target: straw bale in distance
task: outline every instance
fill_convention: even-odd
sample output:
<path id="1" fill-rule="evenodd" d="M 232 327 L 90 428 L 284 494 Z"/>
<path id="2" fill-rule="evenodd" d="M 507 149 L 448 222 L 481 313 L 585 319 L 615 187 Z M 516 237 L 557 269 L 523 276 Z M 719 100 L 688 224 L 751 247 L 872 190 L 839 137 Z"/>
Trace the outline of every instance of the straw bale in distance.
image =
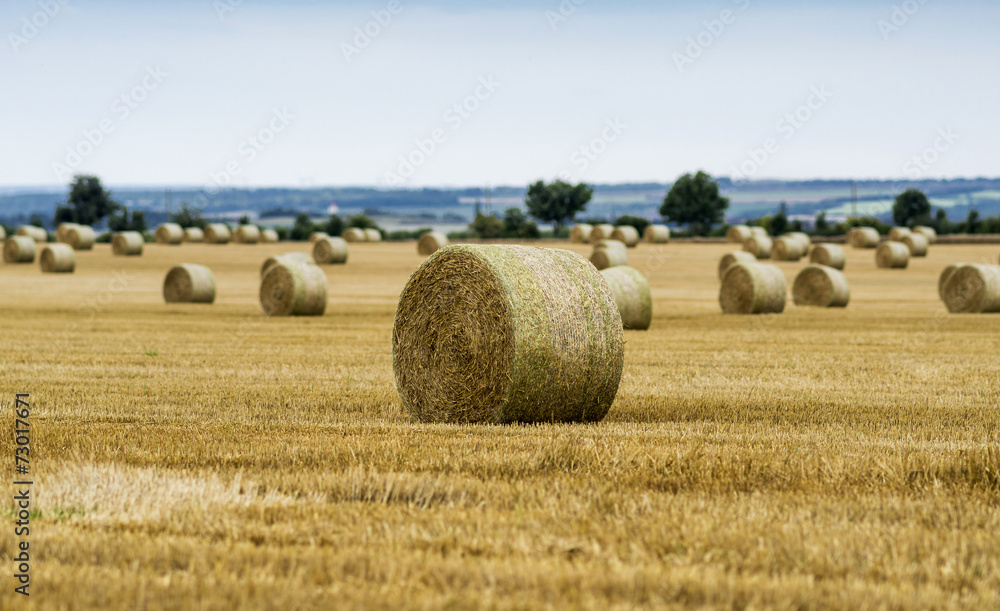
<path id="1" fill-rule="evenodd" d="M 216 296 L 216 285 L 213 273 L 208 267 L 196 264 L 182 264 L 172 268 L 165 277 L 163 287 L 163 298 L 168 303 L 213 303 Z"/>
<path id="2" fill-rule="evenodd" d="M 382 240 L 381 232 L 378 230 L 373 228 L 369 228 L 364 230 L 365 236 L 366 237 L 365 241 L 370 242 L 381 242 Z"/>
<path id="3" fill-rule="evenodd" d="M 637 246 L 640 240 L 640 236 L 637 230 L 633 227 L 629 225 L 625 225 L 621 226 L 616 226 L 612 233 L 611 239 L 617 240 L 625 244 L 627 247 L 632 248 Z"/>
<path id="4" fill-rule="evenodd" d="M 597 224 L 592 227 L 590 238 L 591 243 L 595 243 L 603 239 L 611 239 L 614 230 L 614 226 L 610 224 Z"/>
<path id="5" fill-rule="evenodd" d="M 756 226 L 751 226 L 750 229 L 753 235 L 763 237 L 770 237 L 768 231 L 764 227 Z"/>
<path id="6" fill-rule="evenodd" d="M 748 225 L 733 225 L 728 228 L 726 235 L 727 241 L 733 243 L 744 244 L 746 240 L 753 236 L 753 233 Z"/>
<path id="7" fill-rule="evenodd" d="M 810 256 L 810 262 L 839 270 L 843 270 L 845 266 L 846 260 L 844 249 L 836 244 L 822 243 L 814 245 Z"/>
<path id="8" fill-rule="evenodd" d="M 848 233 L 848 240 L 853 248 L 861 249 L 876 248 L 880 242 L 880 237 L 876 229 L 869 227 L 855 227 Z"/>
<path id="9" fill-rule="evenodd" d="M 916 257 L 924 257 L 927 255 L 928 247 L 928 239 L 921 234 L 911 233 L 911 234 L 904 236 L 901 241 L 909 250 L 911 256 Z"/>
<path id="10" fill-rule="evenodd" d="M 448 246 L 449 242 L 447 236 L 440 232 L 431 232 L 423 233 L 418 240 L 417 246 L 418 254 L 423 255 L 429 255 L 443 247 Z"/>
<path id="11" fill-rule="evenodd" d="M 936 231 L 933 227 L 925 226 L 917 226 L 913 228 L 913 233 L 923 235 L 927 240 L 929 244 L 933 244 L 937 242 L 937 236 Z"/>
<path id="12" fill-rule="evenodd" d="M 67 238 L 66 233 L 68 229 L 77 224 L 70 222 L 64 222 L 57 225 L 56 236 L 56 241 L 59 243 L 67 243 Z"/>
<path id="13" fill-rule="evenodd" d="M 792 293 L 794 302 L 796 306 L 839 307 L 846 307 L 850 298 L 850 289 L 848 281 L 842 272 L 833 268 L 821 265 L 811 264 L 798 273 L 793 284 Z"/>
<path id="14" fill-rule="evenodd" d="M 36 253 L 36 242 L 31 236 L 16 235 L 6 239 L 4 243 L 4 259 L 5 263 L 33 263 Z"/>
<path id="15" fill-rule="evenodd" d="M 221 245 L 228 244 L 232 238 L 232 233 L 227 225 L 219 223 L 215 224 L 209 224 L 204 229 L 204 241 L 209 244 L 217 244 Z"/>
<path id="16" fill-rule="evenodd" d="M 886 241 L 879 244 L 876 253 L 876 263 L 878 268 L 890 268 L 903 269 L 907 267 L 910 257 L 909 250 L 906 245 L 899 242 Z"/>
<path id="17" fill-rule="evenodd" d="M 670 239 L 670 229 L 665 225 L 657 225 L 651 224 L 646 227 L 644 231 L 644 241 L 653 244 L 659 244 L 668 243 Z"/>
<path id="18" fill-rule="evenodd" d="M 75 269 L 76 258 L 74 249 L 67 244 L 57 244 L 46 245 L 43 249 L 40 256 L 40 263 L 41 271 L 45 273 L 72 273 Z"/>
<path id="19" fill-rule="evenodd" d="M 348 245 L 346 241 L 339 237 L 328 237 L 317 240 L 313 246 L 313 260 L 318 264 L 346 264 L 348 257 Z"/>
<path id="20" fill-rule="evenodd" d="M 301 252 L 289 252 L 272 256 L 266 259 L 263 263 L 260 270 L 261 279 L 271 267 L 279 263 L 306 265 L 313 265 L 314 261 L 308 254 Z"/>
<path id="21" fill-rule="evenodd" d="M 96 240 L 96 234 L 92 227 L 88 225 L 83 225 L 75 224 L 65 230 L 66 243 L 71 246 L 74 250 L 80 251 L 92 249 Z"/>
<path id="22" fill-rule="evenodd" d="M 960 264 L 950 275 L 945 284 L 943 292 L 943 300 L 950 313 L 995 313 L 1000 312 L 1000 266 L 996 265 L 976 264 Z"/>
<path id="23" fill-rule="evenodd" d="M 206 240 L 202 229 L 195 227 L 190 227 L 185 229 L 184 230 L 184 236 L 183 241 L 190 243 L 202 243 Z"/>
<path id="24" fill-rule="evenodd" d="M 185 235 L 184 229 L 179 224 L 173 223 L 163 223 L 156 228 L 155 239 L 157 244 L 166 245 L 178 245 L 183 242 Z"/>
<path id="25" fill-rule="evenodd" d="M 47 231 L 43 228 L 30 225 L 21 225 L 16 231 L 16 235 L 32 238 L 36 243 L 42 243 L 47 242 L 48 238 Z"/>
<path id="26" fill-rule="evenodd" d="M 803 256 L 807 255 L 812 244 L 811 239 L 809 235 L 803 232 L 789 232 L 785 235 L 799 239 L 803 246 Z"/>
<path id="27" fill-rule="evenodd" d="M 780 268 L 772 264 L 754 263 L 735 263 L 725 272 L 720 289 L 719 300 L 723 313 L 730 314 L 750 314 L 779 313 L 783 311 L 786 302 L 787 286 L 785 278 Z"/>
<path id="28" fill-rule="evenodd" d="M 260 241 L 260 230 L 256 225 L 248 224 L 244 224 L 238 226 L 234 233 L 234 242 L 238 244 L 255 245 Z"/>
<path id="29" fill-rule="evenodd" d="M 348 228 L 343 231 L 342 237 L 348 242 L 363 242 L 367 241 L 367 235 L 363 229 L 355 228 Z"/>
<path id="30" fill-rule="evenodd" d="M 310 234 L 309 241 L 313 243 L 322 238 L 331 237 L 325 232 L 314 232 Z"/>
<path id="31" fill-rule="evenodd" d="M 404 405 L 416 419 L 426 422 L 484 422 L 491 423 L 600 421 L 606 414 L 617 392 L 622 372 L 624 335 L 621 318 L 607 282 L 585 259 L 570 251 L 510 245 L 453 245 L 435 252 L 414 271 L 400 297 L 393 328 L 393 362 L 396 385 Z"/>
<path id="32" fill-rule="evenodd" d="M 570 233 L 570 240 L 574 243 L 589 243 L 593 226 L 585 223 L 580 223 L 572 226 Z"/>
<path id="33" fill-rule="evenodd" d="M 619 311 L 624 329 L 629 330 L 648 330 L 652 317 L 652 300 L 650 288 L 647 279 L 637 270 L 628 266 L 616 266 L 601 271 L 611 291 Z"/>
<path id="34" fill-rule="evenodd" d="M 5 228 L 1 225 L 0 226 L 0 240 L 4 240 L 8 237 L 7 236 Z"/>
<path id="35" fill-rule="evenodd" d="M 265 229 L 261 231 L 260 238 L 261 243 L 279 243 L 279 236 L 276 230 L 272 229 Z"/>
<path id="36" fill-rule="evenodd" d="M 948 280 L 951 276 L 960 266 L 965 265 L 965 263 L 957 263 L 946 266 L 939 277 L 938 290 L 940 299 L 944 301 L 945 297 L 944 288 Z"/>
<path id="37" fill-rule="evenodd" d="M 805 253 L 806 247 L 800 238 L 794 236 L 786 235 L 772 240 L 772 258 L 781 261 L 798 261 Z"/>
<path id="38" fill-rule="evenodd" d="M 133 231 L 126 231 L 114 234 L 112 240 L 112 250 L 114 255 L 123 256 L 138 256 L 142 255 L 144 244 L 144 239 L 141 233 Z"/>
<path id="39" fill-rule="evenodd" d="M 753 235 L 744 242 L 743 246 L 743 250 L 752 254 L 758 259 L 770 259 L 773 247 L 773 240 L 769 237 L 757 235 Z"/>
<path id="40" fill-rule="evenodd" d="M 757 263 L 758 261 L 756 257 L 751 253 L 740 251 L 734 251 L 725 254 L 720 260 L 718 268 L 718 278 L 721 281 L 729 267 L 737 263 Z"/>
<path id="41" fill-rule="evenodd" d="M 261 280 L 259 295 L 263 313 L 268 316 L 320 316 L 324 314 L 327 302 L 327 282 L 325 274 L 317 265 L 279 262 L 268 269 Z"/>
<path id="42" fill-rule="evenodd" d="M 887 237 L 891 241 L 902 242 L 904 237 L 908 236 L 912 233 L 910 229 L 906 227 L 894 227 L 890 229 Z"/>
<path id="43" fill-rule="evenodd" d="M 627 248 L 621 241 L 607 239 L 596 242 L 590 258 L 591 263 L 599 270 L 628 264 L 628 259 Z"/>

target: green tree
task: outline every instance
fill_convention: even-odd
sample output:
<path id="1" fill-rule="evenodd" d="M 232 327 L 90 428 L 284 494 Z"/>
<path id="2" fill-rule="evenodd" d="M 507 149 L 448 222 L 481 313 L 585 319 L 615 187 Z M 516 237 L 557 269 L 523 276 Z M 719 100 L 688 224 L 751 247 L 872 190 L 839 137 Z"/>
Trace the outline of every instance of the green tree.
<path id="1" fill-rule="evenodd" d="M 356 214 L 349 217 L 347 223 L 347 227 L 351 227 L 363 229 L 378 229 L 377 223 L 372 218 L 366 214 Z"/>
<path id="2" fill-rule="evenodd" d="M 200 211 L 192 207 L 186 202 L 182 202 L 181 210 L 171 215 L 171 220 L 183 228 L 197 227 L 204 229 L 208 222 L 201 216 Z"/>
<path id="3" fill-rule="evenodd" d="M 971 234 L 977 233 L 980 225 L 978 210 L 973 208 L 969 212 L 965 224 L 965 232 Z"/>
<path id="4" fill-rule="evenodd" d="M 930 221 L 931 205 L 926 195 L 921 191 L 917 189 L 909 189 L 896 196 L 893 207 L 893 220 L 897 225 L 904 226 L 926 222 Z"/>
<path id="5" fill-rule="evenodd" d="M 720 195 L 717 183 L 706 173 L 699 171 L 693 176 L 689 173 L 682 176 L 674 183 L 665 197 L 659 211 L 661 215 L 669 221 L 688 226 L 691 232 L 696 235 L 706 235 L 712 225 L 723 221 L 725 211 L 729 205 L 729 199 Z"/>
<path id="6" fill-rule="evenodd" d="M 344 227 L 344 223 L 340 216 L 336 215 L 331 215 L 327 221 L 323 224 L 323 231 L 331 236 L 339 236 L 343 233 Z"/>
<path id="7" fill-rule="evenodd" d="M 503 229 L 502 233 L 503 237 L 529 239 L 535 239 L 540 237 L 540 232 L 536 223 L 525 215 L 523 211 L 518 208 L 511 207 L 505 210 L 503 221 Z"/>
<path id="8" fill-rule="evenodd" d="M 554 233 L 558 235 L 562 225 L 566 222 L 572 220 L 578 212 L 585 210 L 593 195 L 593 189 L 584 183 L 573 185 L 559 179 L 547 185 L 540 180 L 533 184 L 529 185 L 525 199 L 526 206 L 530 215 L 542 221 L 553 223 Z"/>
<path id="9" fill-rule="evenodd" d="M 470 230 L 479 238 L 484 239 L 495 239 L 501 237 L 504 229 L 504 222 L 495 215 L 485 215 L 480 212 L 469 226 Z"/>
<path id="10" fill-rule="evenodd" d="M 143 211 L 130 211 L 126 208 L 122 208 L 121 212 L 113 214 L 108 221 L 108 228 L 112 231 L 116 232 L 123 231 L 135 231 L 142 232 L 146 231 L 147 227 L 145 216 Z"/>
<path id="11" fill-rule="evenodd" d="M 300 213 L 296 218 L 289 233 L 289 239 L 296 241 L 303 241 L 308 240 L 310 236 L 317 229 L 308 214 Z"/>
<path id="12" fill-rule="evenodd" d="M 90 175 L 75 175 L 71 183 L 66 205 L 57 207 L 54 222 L 74 222 L 87 225 L 93 225 L 119 210 L 121 206 L 111 198 L 111 193 L 105 190 L 98 177 Z"/>
<path id="13" fill-rule="evenodd" d="M 30 216 L 28 224 L 32 226 L 41 228 L 45 229 L 45 222 L 42 216 L 36 213 L 35 213 Z"/>
<path id="14" fill-rule="evenodd" d="M 650 221 L 644 218 L 632 215 L 621 215 L 612 223 L 616 226 L 621 226 L 626 225 L 634 227 L 638 232 L 641 237 L 644 233 L 646 228 L 651 224 Z"/>
<path id="15" fill-rule="evenodd" d="M 779 236 L 788 231 L 789 223 L 787 216 L 787 205 L 783 200 L 779 207 L 779 211 L 774 216 L 770 218 L 769 225 L 769 231 L 772 236 Z"/>
<path id="16" fill-rule="evenodd" d="M 826 219 L 825 211 L 822 211 L 816 216 L 815 221 L 815 229 L 817 233 L 821 235 L 825 234 L 829 227 L 829 223 Z"/>

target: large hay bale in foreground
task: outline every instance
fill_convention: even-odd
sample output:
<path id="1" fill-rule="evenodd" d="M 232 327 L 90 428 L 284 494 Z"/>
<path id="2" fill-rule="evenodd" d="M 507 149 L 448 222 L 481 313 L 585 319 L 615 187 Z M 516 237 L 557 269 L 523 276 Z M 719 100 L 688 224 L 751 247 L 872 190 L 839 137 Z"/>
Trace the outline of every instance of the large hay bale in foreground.
<path id="1" fill-rule="evenodd" d="M 940 299 L 944 301 L 945 297 L 944 288 L 953 273 L 961 266 L 966 265 L 965 263 L 954 263 L 956 264 L 951 264 L 945 267 L 939 277 L 938 290 Z"/>
<path id="2" fill-rule="evenodd" d="M 4 259 L 5 263 L 33 263 L 36 253 L 36 242 L 31 236 L 16 235 L 6 239 L 4 243 Z"/>
<path id="3" fill-rule="evenodd" d="M 605 279 L 585 259 L 570 251 L 510 245 L 453 245 L 435 252 L 414 271 L 400 297 L 393 328 L 393 365 L 397 389 L 406 409 L 422 422 L 484 422 L 491 423 L 600 421 L 606 414 L 617 392 L 622 372 L 624 335 L 619 311 Z"/>
<path id="4" fill-rule="evenodd" d="M 77 251 L 92 250 L 96 240 L 96 233 L 91 226 L 75 224 L 65 230 L 65 242 Z"/>
<path id="5" fill-rule="evenodd" d="M 421 235 L 417 243 L 417 248 L 418 254 L 427 256 L 440 249 L 450 244 L 446 235 L 440 232 L 429 231 Z"/>
<path id="6" fill-rule="evenodd" d="M 266 259 L 263 263 L 260 270 L 261 279 L 271 267 L 279 263 L 306 265 L 314 265 L 314 260 L 308 254 L 300 252 L 289 252 L 272 256 Z"/>
<path id="7" fill-rule="evenodd" d="M 1000 312 L 1000 266 L 996 265 L 976 264 L 960 264 L 949 276 L 944 286 L 943 293 L 943 300 L 950 313 L 993 313 Z"/>
<path id="8" fill-rule="evenodd" d="M 359 228 L 348 228 L 343 231 L 342 236 L 346 241 L 351 243 L 356 242 L 364 242 L 367 240 L 367 236 L 364 230 Z"/>
<path id="9" fill-rule="evenodd" d="M 144 239 L 141 233 L 134 231 L 126 231 L 113 234 L 112 242 L 112 250 L 114 255 L 121 256 L 138 256 L 142 255 L 144 244 Z"/>
<path id="10" fill-rule="evenodd" d="M 725 254 L 720 260 L 718 268 L 718 278 L 721 281 L 726 271 L 733 265 L 737 263 L 757 263 L 758 261 L 756 257 L 751 253 L 739 251 L 734 251 Z"/>
<path id="11" fill-rule="evenodd" d="M 670 239 L 670 229 L 665 225 L 658 225 L 652 224 L 645 227 L 643 238 L 646 243 L 659 244 L 668 243 Z"/>
<path id="12" fill-rule="evenodd" d="M 749 226 L 745 225 L 732 225 L 727 229 L 726 236 L 728 242 L 742 244 L 748 239 L 754 235 Z"/>
<path id="13" fill-rule="evenodd" d="M 184 229 L 178 223 L 163 223 L 157 227 L 155 234 L 155 239 L 157 244 L 166 245 L 179 245 L 184 241 L 185 235 Z"/>
<path id="14" fill-rule="evenodd" d="M 743 250 L 752 254 L 758 259 L 767 259 L 771 258 L 773 246 L 773 240 L 769 237 L 757 235 L 753 235 L 744 242 L 743 246 Z"/>
<path id="15" fill-rule="evenodd" d="M 846 307 L 850 298 L 850 286 L 843 273 L 833 268 L 821 265 L 811 264 L 798 273 L 794 281 L 792 290 L 793 300 L 796 306 L 814 306 L 827 308 L 834 307 Z"/>
<path id="16" fill-rule="evenodd" d="M 573 226 L 570 231 L 570 241 L 574 243 L 589 243 L 593 226 L 585 223 L 580 223 Z"/>
<path id="17" fill-rule="evenodd" d="M 889 230 L 888 236 L 888 240 L 898 242 L 902 242 L 904 237 L 908 236 L 912 234 L 911 230 L 907 227 L 894 227 Z"/>
<path id="18" fill-rule="evenodd" d="M 190 243 L 203 243 L 205 240 L 204 232 L 202 229 L 195 227 L 191 227 L 184 229 L 184 236 L 183 241 Z"/>
<path id="19" fill-rule="evenodd" d="M 382 242 L 382 237 L 381 232 L 377 229 L 370 228 L 364 229 L 365 237 L 365 241 L 370 242 Z"/>
<path id="20" fill-rule="evenodd" d="M 927 240 L 929 244 L 933 244 L 937 242 L 937 236 L 936 231 L 933 227 L 925 226 L 917 226 L 913 228 L 913 234 L 918 234 L 924 236 Z"/>
<path id="21" fill-rule="evenodd" d="M 629 330 L 647 330 L 650 326 L 652 315 L 652 301 L 651 292 L 647 279 L 637 270 L 628 266 L 616 266 L 601 271 L 611 291 L 619 311 L 624 329 Z"/>
<path id="22" fill-rule="evenodd" d="M 898 242 L 886 241 L 879 244 L 876 253 L 876 263 L 878 268 L 888 268 L 903 269 L 907 267 L 910 256 L 909 250 L 905 244 Z"/>
<path id="23" fill-rule="evenodd" d="M 216 296 L 216 285 L 214 276 L 208 267 L 196 264 L 182 264 L 172 268 L 165 277 L 162 292 L 166 303 L 213 303 Z"/>
<path id="24" fill-rule="evenodd" d="M 232 232 L 228 226 L 220 223 L 207 225 L 204 229 L 204 239 L 205 243 L 222 245 L 227 244 L 232 240 Z"/>
<path id="25" fill-rule="evenodd" d="M 330 237 L 328 233 L 324 232 L 314 232 L 310 234 L 309 241 L 310 243 L 314 243 L 320 239 Z"/>
<path id="26" fill-rule="evenodd" d="M 40 257 L 40 265 L 42 273 L 74 273 L 76 261 L 75 251 L 69 244 L 47 244 L 42 250 Z"/>
<path id="27" fill-rule="evenodd" d="M 620 241 L 630 248 L 636 247 L 640 240 L 640 236 L 635 227 L 628 225 L 616 226 L 611 235 L 611 239 Z"/>
<path id="28" fill-rule="evenodd" d="M 845 253 L 842 247 L 836 244 L 822 243 L 813 246 L 810 256 L 810 262 L 840 270 L 844 269 L 846 261 Z"/>
<path id="29" fill-rule="evenodd" d="M 314 244 L 312 253 L 313 259 L 317 264 L 346 264 L 348 257 L 348 246 L 346 241 L 339 237 L 328 237 L 317 240 Z"/>
<path id="30" fill-rule="evenodd" d="M 786 235 L 772 240 L 772 258 L 779 261 L 798 261 L 801 257 L 805 255 L 807 248 L 800 238 L 793 236 Z"/>
<path id="31" fill-rule="evenodd" d="M 592 227 L 590 238 L 591 243 L 596 243 L 601 240 L 607 239 L 611 239 L 614 231 L 614 226 L 610 224 L 597 224 Z"/>
<path id="32" fill-rule="evenodd" d="M 238 244 L 255 245 L 260 241 L 260 230 L 256 225 L 248 224 L 239 225 L 234 233 L 234 242 Z"/>
<path id="33" fill-rule="evenodd" d="M 855 227 L 850 230 L 847 235 L 847 240 L 853 248 L 862 249 L 876 248 L 879 244 L 880 238 L 878 231 L 870 227 Z"/>
<path id="34" fill-rule="evenodd" d="M 724 274 L 718 299 L 724 314 L 750 314 L 779 313 L 784 310 L 787 293 L 787 284 L 781 269 L 772 264 L 754 263 L 735 263 Z"/>
<path id="35" fill-rule="evenodd" d="M 324 314 L 327 302 L 327 282 L 325 274 L 317 265 L 290 263 L 280 261 L 268 269 L 261 280 L 259 296 L 263 313 L 268 316 L 320 316 Z"/>
<path id="36" fill-rule="evenodd" d="M 908 249 L 912 257 L 926 257 L 928 250 L 928 241 L 926 237 L 922 235 L 914 233 L 904 236 L 901 241 Z"/>
<path id="37" fill-rule="evenodd" d="M 43 228 L 30 225 L 21 225 L 16 231 L 16 235 L 31 238 L 37 243 L 42 243 L 47 242 L 48 238 L 47 231 Z"/>
<path id="38" fill-rule="evenodd" d="M 67 243 L 67 232 L 70 227 L 77 225 L 76 223 L 70 222 L 63 222 L 58 225 L 56 231 L 56 241 L 59 243 Z"/>
<path id="39" fill-rule="evenodd" d="M 627 247 L 621 241 L 607 239 L 596 242 L 590 258 L 591 263 L 599 270 L 617 266 L 628 265 L 628 260 Z"/>
<path id="40" fill-rule="evenodd" d="M 272 229 L 265 229 L 260 232 L 260 241 L 263 243 L 278 243 L 280 240 L 279 236 L 276 230 Z"/>

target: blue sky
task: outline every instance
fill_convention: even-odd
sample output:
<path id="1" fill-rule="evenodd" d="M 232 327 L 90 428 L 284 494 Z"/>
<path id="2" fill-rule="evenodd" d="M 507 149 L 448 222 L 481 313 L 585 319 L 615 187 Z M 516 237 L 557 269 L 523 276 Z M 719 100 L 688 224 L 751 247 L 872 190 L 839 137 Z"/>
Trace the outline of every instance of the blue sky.
<path id="1" fill-rule="evenodd" d="M 168 2 L 0 1 L 0 83 L 0 186 L 64 184 L 72 172 L 96 173 L 113 185 L 444 185 L 515 184 L 558 177 L 591 182 L 666 181 L 699 168 L 716 175 L 755 178 L 925 178 L 1000 175 L 1000 38 L 996 34 L 1000 7 L 983 2 L 775 2 L 744 0 L 692 3 L 613 2 L 596 0 L 486 3 L 377 1 L 341 3 L 214 0 Z"/>

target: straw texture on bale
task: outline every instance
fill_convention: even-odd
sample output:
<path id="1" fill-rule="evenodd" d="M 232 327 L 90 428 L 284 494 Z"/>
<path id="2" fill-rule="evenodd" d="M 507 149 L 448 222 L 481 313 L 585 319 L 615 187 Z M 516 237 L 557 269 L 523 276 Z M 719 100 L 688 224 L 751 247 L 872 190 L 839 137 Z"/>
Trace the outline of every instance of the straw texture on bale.
<path id="1" fill-rule="evenodd" d="M 936 243 L 937 239 L 936 231 L 933 227 L 923 226 L 916 226 L 913 230 L 913 234 L 919 234 L 923 236 L 928 240 L 928 244 L 932 244 Z"/>
<path id="2" fill-rule="evenodd" d="M 75 250 L 91 250 L 96 240 L 96 234 L 91 226 L 75 224 L 67 229 L 65 233 L 66 238 L 65 242 Z"/>
<path id="3" fill-rule="evenodd" d="M 880 237 L 876 229 L 869 227 L 854 227 L 848 232 L 847 239 L 853 248 L 863 249 L 876 248 L 880 242 Z"/>
<path id="4" fill-rule="evenodd" d="M 261 279 L 271 267 L 279 263 L 289 264 L 308 265 L 314 264 L 313 260 L 308 254 L 300 252 L 289 252 L 272 256 L 266 259 L 263 263 L 260 270 Z"/>
<path id="5" fill-rule="evenodd" d="M 488 423 L 601 421 L 616 396 L 623 368 L 624 338 L 621 318 L 606 280 L 585 259 L 570 251 L 511 245 L 453 245 L 435 252 L 412 274 L 400 297 L 393 328 L 393 365 L 397 389 L 406 409 L 422 422 L 481 422 Z"/>
<path id="6" fill-rule="evenodd" d="M 620 241 L 630 248 L 636 247 L 640 240 L 640 236 L 637 230 L 630 225 L 616 226 L 611 235 L 611 239 Z"/>
<path id="7" fill-rule="evenodd" d="M 322 238 L 331 237 L 325 232 L 314 232 L 310 234 L 309 242 L 313 243 Z"/>
<path id="8" fill-rule="evenodd" d="M 29 237 L 38 243 L 47 242 L 48 238 L 47 231 L 43 228 L 30 225 L 21 225 L 16 231 L 16 235 L 20 236 Z"/>
<path id="9" fill-rule="evenodd" d="M 607 239 L 596 242 L 590 259 L 591 263 L 599 270 L 628 264 L 628 259 L 627 248 L 621 241 Z"/>
<path id="10" fill-rule="evenodd" d="M 909 250 L 911 256 L 916 257 L 926 257 L 928 250 L 928 239 L 921 234 L 911 233 L 911 234 L 904 236 L 901 241 Z"/>
<path id="11" fill-rule="evenodd" d="M 758 261 L 756 257 L 751 253 L 740 251 L 733 251 L 724 255 L 720 260 L 718 268 L 718 278 L 721 281 L 729 267 L 737 263 L 757 263 Z"/>
<path id="12" fill-rule="evenodd" d="M 260 241 L 263 243 L 275 243 L 279 242 L 279 236 L 276 230 L 272 229 L 263 229 L 260 234 Z"/>
<path id="13" fill-rule="evenodd" d="M 172 268 L 165 277 L 163 287 L 163 298 L 168 303 L 213 303 L 216 296 L 216 285 L 213 273 L 208 267 L 196 264 L 182 264 Z"/>
<path id="14" fill-rule="evenodd" d="M 650 288 L 647 279 L 637 270 L 628 266 L 617 266 L 600 271 L 607 282 L 619 311 L 624 329 L 629 330 L 648 330 L 652 317 L 652 300 Z"/>
<path id="15" fill-rule="evenodd" d="M 202 229 L 195 227 L 192 227 L 184 229 L 184 236 L 183 241 L 190 243 L 202 243 L 206 240 Z"/>
<path id="16" fill-rule="evenodd" d="M 229 227 L 224 224 L 209 224 L 204 229 L 204 242 L 210 244 L 220 244 L 218 245 L 228 244 L 232 239 L 232 233 Z"/>
<path id="17" fill-rule="evenodd" d="M 573 226 L 570 232 L 570 241 L 576 243 L 589 243 L 593 226 L 585 223 L 581 223 Z"/>
<path id="18" fill-rule="evenodd" d="M 257 226 L 248 224 L 238 226 L 234 233 L 234 242 L 240 244 L 245 244 L 250 245 L 257 244 L 260 240 L 260 231 Z"/>
<path id="19" fill-rule="evenodd" d="M 810 262 L 839 270 L 843 270 L 845 266 L 846 260 L 844 249 L 840 246 L 836 244 L 821 243 L 813 246 L 810 256 Z"/>
<path id="20" fill-rule="evenodd" d="M 597 224 L 592 227 L 590 238 L 591 243 L 595 243 L 603 239 L 611 239 L 614 230 L 614 226 L 610 224 Z"/>
<path id="21" fill-rule="evenodd" d="M 781 261 L 798 261 L 801 257 L 805 255 L 806 247 L 800 238 L 788 235 L 773 239 L 772 258 Z"/>
<path id="22" fill-rule="evenodd" d="M 744 242 L 743 246 L 743 250 L 752 254 L 758 259 L 770 259 L 773 247 L 773 240 L 769 237 L 757 235 L 753 235 Z"/>
<path id="23" fill-rule="evenodd" d="M 995 313 L 1000 312 L 1000 266 L 996 265 L 976 264 L 961 264 L 951 274 L 945 284 L 943 292 L 943 300 L 950 313 Z"/>
<path id="24" fill-rule="evenodd" d="M 787 286 L 785 278 L 780 268 L 772 264 L 752 263 L 736 263 L 725 272 L 720 289 L 719 300 L 723 313 L 730 314 L 750 314 L 779 313 L 783 311 L 786 303 Z"/>
<path id="25" fill-rule="evenodd" d="M 749 226 L 745 225 L 733 225 L 728 228 L 726 236 L 728 242 L 742 244 L 748 239 L 754 235 Z"/>
<path id="26" fill-rule="evenodd" d="M 323 316 L 327 302 L 327 281 L 324 271 L 315 265 L 278 262 L 265 273 L 261 281 L 259 295 L 263 313 L 268 316 Z"/>
<path id="27" fill-rule="evenodd" d="M 342 237 L 348 242 L 363 242 L 367 240 L 367 237 L 363 229 L 355 228 L 348 228 L 343 231 Z"/>
<path id="28" fill-rule="evenodd" d="M 833 268 L 821 265 L 811 264 L 798 273 L 793 284 L 792 293 L 794 302 L 796 306 L 839 307 L 846 307 L 850 298 L 850 289 L 848 281 L 842 272 Z"/>
<path id="29" fill-rule="evenodd" d="M 876 263 L 878 268 L 896 268 L 901 269 L 907 267 L 910 255 L 909 250 L 904 244 L 898 242 L 886 241 L 879 244 L 876 253 Z"/>
<path id="30" fill-rule="evenodd" d="M 65 222 L 58 224 L 56 232 L 56 241 L 59 243 L 67 243 L 67 230 L 77 224 L 70 222 Z"/>
<path id="31" fill-rule="evenodd" d="M 184 241 L 185 235 L 185 231 L 179 224 L 173 223 L 163 223 L 156 228 L 155 239 L 157 244 L 166 245 L 179 245 Z"/>
<path id="32" fill-rule="evenodd" d="M 790 236 L 798 239 L 803 245 L 803 257 L 808 253 L 811 246 L 812 245 L 810 236 L 803 232 L 790 232 L 784 235 Z"/>
<path id="33" fill-rule="evenodd" d="M 427 232 L 420 236 L 417 245 L 418 254 L 423 255 L 429 255 L 443 247 L 448 246 L 449 242 L 447 236 L 440 232 Z"/>
<path id="34" fill-rule="evenodd" d="M 902 242 L 904 237 L 908 236 L 912 233 L 910 229 L 906 227 L 894 227 L 890 229 L 888 235 L 888 239 L 891 241 Z"/>
<path id="35" fill-rule="evenodd" d="M 112 239 L 112 250 L 114 255 L 123 256 L 137 256 L 142 255 L 144 244 L 144 238 L 139 232 L 131 231 L 115 233 Z"/>
<path id="36" fill-rule="evenodd" d="M 4 259 L 5 263 L 33 263 L 36 253 L 36 242 L 29 236 L 16 235 L 6 239 L 4 243 Z"/>
<path id="37" fill-rule="evenodd" d="M 381 232 L 378 229 L 369 228 L 364 230 L 365 236 L 365 241 L 370 242 L 381 242 L 382 240 Z"/>
<path id="38" fill-rule="evenodd" d="M 753 235 L 763 237 L 770 237 L 768 231 L 764 227 L 756 226 L 751 226 L 750 229 Z"/>
<path id="39" fill-rule="evenodd" d="M 67 244 L 57 244 L 46 245 L 42 250 L 40 257 L 40 263 L 41 271 L 45 273 L 71 273 L 75 271 L 76 257 L 75 252 L 72 247 Z"/>
<path id="40" fill-rule="evenodd" d="M 938 289 L 940 299 L 944 301 L 945 297 L 944 288 L 948 280 L 951 276 L 960 266 L 965 265 L 965 263 L 955 263 L 947 266 L 942 272 L 939 278 Z"/>
<path id="41" fill-rule="evenodd" d="M 316 241 L 313 246 L 313 260 L 318 264 L 345 264 L 348 259 L 348 245 L 346 241 L 339 237 L 327 237 Z"/>
<path id="42" fill-rule="evenodd" d="M 644 231 L 644 241 L 648 243 L 657 244 L 668 243 L 670 238 L 670 229 L 665 225 L 648 225 Z"/>

